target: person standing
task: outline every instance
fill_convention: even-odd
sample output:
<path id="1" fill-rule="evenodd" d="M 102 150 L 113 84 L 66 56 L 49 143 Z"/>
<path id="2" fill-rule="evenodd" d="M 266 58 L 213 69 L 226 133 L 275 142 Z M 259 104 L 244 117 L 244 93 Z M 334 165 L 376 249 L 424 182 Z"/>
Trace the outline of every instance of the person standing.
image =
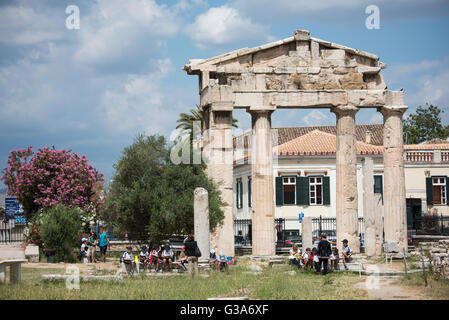
<path id="1" fill-rule="evenodd" d="M 109 238 L 108 234 L 104 231 L 104 229 L 101 225 L 99 228 L 99 244 L 102 261 L 105 262 L 105 258 L 107 250 L 107 249 L 109 246 Z"/>
<path id="2" fill-rule="evenodd" d="M 317 267 L 317 271 L 318 273 L 320 269 L 321 270 L 323 275 L 327 274 L 328 268 L 328 261 L 331 254 L 331 245 L 329 241 L 327 241 L 327 236 L 324 232 L 322 235 L 321 233 L 321 239 L 319 243 L 318 244 L 318 252 L 319 262 Z"/>
<path id="3" fill-rule="evenodd" d="M 95 263 L 96 261 L 96 246 L 98 242 L 96 233 L 92 230 L 91 231 L 88 241 L 88 253 L 87 255 L 90 262 L 91 263 Z"/>
<path id="4" fill-rule="evenodd" d="M 198 261 L 197 250 L 199 250 L 197 243 L 194 239 L 194 238 L 193 234 L 189 234 L 189 235 L 185 243 L 185 253 L 187 258 L 188 264 L 188 270 L 192 277 L 193 276 L 198 274 Z"/>

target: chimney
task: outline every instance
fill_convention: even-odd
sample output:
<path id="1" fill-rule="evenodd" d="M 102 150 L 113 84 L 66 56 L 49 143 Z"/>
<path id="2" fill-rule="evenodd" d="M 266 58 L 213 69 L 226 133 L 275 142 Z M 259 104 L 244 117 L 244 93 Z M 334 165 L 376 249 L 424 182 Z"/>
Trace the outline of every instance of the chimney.
<path id="1" fill-rule="evenodd" d="M 368 130 L 366 132 L 365 138 L 365 142 L 369 144 L 371 144 L 371 132 L 372 131 Z"/>

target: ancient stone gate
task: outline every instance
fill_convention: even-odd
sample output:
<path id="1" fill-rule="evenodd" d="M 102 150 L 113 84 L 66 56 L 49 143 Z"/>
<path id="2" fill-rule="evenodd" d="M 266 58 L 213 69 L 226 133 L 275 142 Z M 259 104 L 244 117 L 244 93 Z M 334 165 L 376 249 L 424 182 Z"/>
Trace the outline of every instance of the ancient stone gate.
<path id="1" fill-rule="evenodd" d="M 400 250 L 407 247 L 407 239 L 403 153 L 403 141 L 402 116 L 407 108 L 404 104 L 402 91 L 388 91 L 380 72 L 386 65 L 378 60 L 376 55 L 311 37 L 307 30 L 295 30 L 292 37 L 251 49 L 245 48 L 204 60 L 191 60 L 183 68 L 187 73 L 199 75 L 199 91 L 204 121 L 204 141 L 211 155 L 208 165 L 208 175 L 219 181 L 223 199 L 226 203 L 224 224 L 212 235 L 211 248 L 218 247 L 227 255 L 234 255 L 233 203 L 233 177 L 232 112 L 234 108 L 245 108 L 252 116 L 252 144 L 251 159 L 252 181 L 252 246 L 254 255 L 275 255 L 273 173 L 272 168 L 271 115 L 276 109 L 325 108 L 336 114 L 337 129 L 336 180 L 337 204 L 337 242 L 346 238 L 355 252 L 359 252 L 358 217 L 358 204 L 356 170 L 355 115 L 361 108 L 375 108 L 382 113 L 384 120 L 383 145 L 384 149 L 384 218 L 385 240 L 399 241 Z"/>

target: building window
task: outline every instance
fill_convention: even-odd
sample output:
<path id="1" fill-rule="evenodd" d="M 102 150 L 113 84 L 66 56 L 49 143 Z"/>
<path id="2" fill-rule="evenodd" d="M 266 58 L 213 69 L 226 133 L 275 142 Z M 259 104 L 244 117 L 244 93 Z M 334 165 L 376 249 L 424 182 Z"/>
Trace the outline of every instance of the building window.
<path id="1" fill-rule="evenodd" d="M 237 209 L 241 209 L 243 205 L 242 204 L 243 192 L 242 183 L 242 179 L 240 178 L 238 178 L 236 184 L 236 195 L 237 195 L 236 199 L 236 203 Z"/>
<path id="2" fill-rule="evenodd" d="M 283 203 L 286 204 L 295 204 L 296 202 L 296 178 L 294 177 L 283 177 Z"/>
<path id="3" fill-rule="evenodd" d="M 252 178 L 250 177 L 248 177 L 248 207 L 251 207 L 251 203 L 252 199 L 251 200 L 252 194 Z"/>
<path id="4" fill-rule="evenodd" d="M 447 198 L 446 181 L 446 177 L 432 177 L 433 195 L 433 204 L 438 205 L 446 205 L 447 203 Z"/>
<path id="5" fill-rule="evenodd" d="M 310 205 L 322 205 L 323 203 L 323 184 L 322 177 L 310 177 L 309 180 L 309 190 L 310 202 L 309 200 Z"/>

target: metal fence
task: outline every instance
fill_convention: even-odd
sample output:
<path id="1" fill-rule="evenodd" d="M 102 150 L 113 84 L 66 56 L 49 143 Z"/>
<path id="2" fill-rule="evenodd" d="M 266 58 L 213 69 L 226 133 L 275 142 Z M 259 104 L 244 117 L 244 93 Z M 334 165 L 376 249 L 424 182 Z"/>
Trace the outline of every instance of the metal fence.
<path id="1" fill-rule="evenodd" d="M 294 243 L 302 244 L 301 230 L 300 226 L 297 230 L 286 229 L 286 222 L 291 221 L 298 221 L 298 219 L 293 219 L 277 218 L 275 221 L 276 247 L 283 247 L 290 246 Z M 324 218 L 320 216 L 320 217 L 312 219 L 312 233 L 313 241 L 319 241 L 320 239 L 321 233 L 326 233 L 329 241 L 336 242 L 336 218 L 328 217 Z M 236 247 L 251 247 L 252 235 L 252 219 L 234 219 L 234 237 Z M 364 246 L 364 219 L 359 216 L 359 234 L 361 246 Z"/>
<path id="2" fill-rule="evenodd" d="M 423 216 L 415 218 L 416 234 L 419 235 L 449 235 L 449 216 L 439 215 L 441 216 Z"/>
<path id="3" fill-rule="evenodd" d="M 5 220 L 1 219 L 0 222 L 0 244 L 17 243 L 19 243 L 25 241 L 25 235 L 24 235 L 26 224 L 24 223 L 16 223 L 14 224 L 11 219 L 9 222 L 5 222 Z"/>

